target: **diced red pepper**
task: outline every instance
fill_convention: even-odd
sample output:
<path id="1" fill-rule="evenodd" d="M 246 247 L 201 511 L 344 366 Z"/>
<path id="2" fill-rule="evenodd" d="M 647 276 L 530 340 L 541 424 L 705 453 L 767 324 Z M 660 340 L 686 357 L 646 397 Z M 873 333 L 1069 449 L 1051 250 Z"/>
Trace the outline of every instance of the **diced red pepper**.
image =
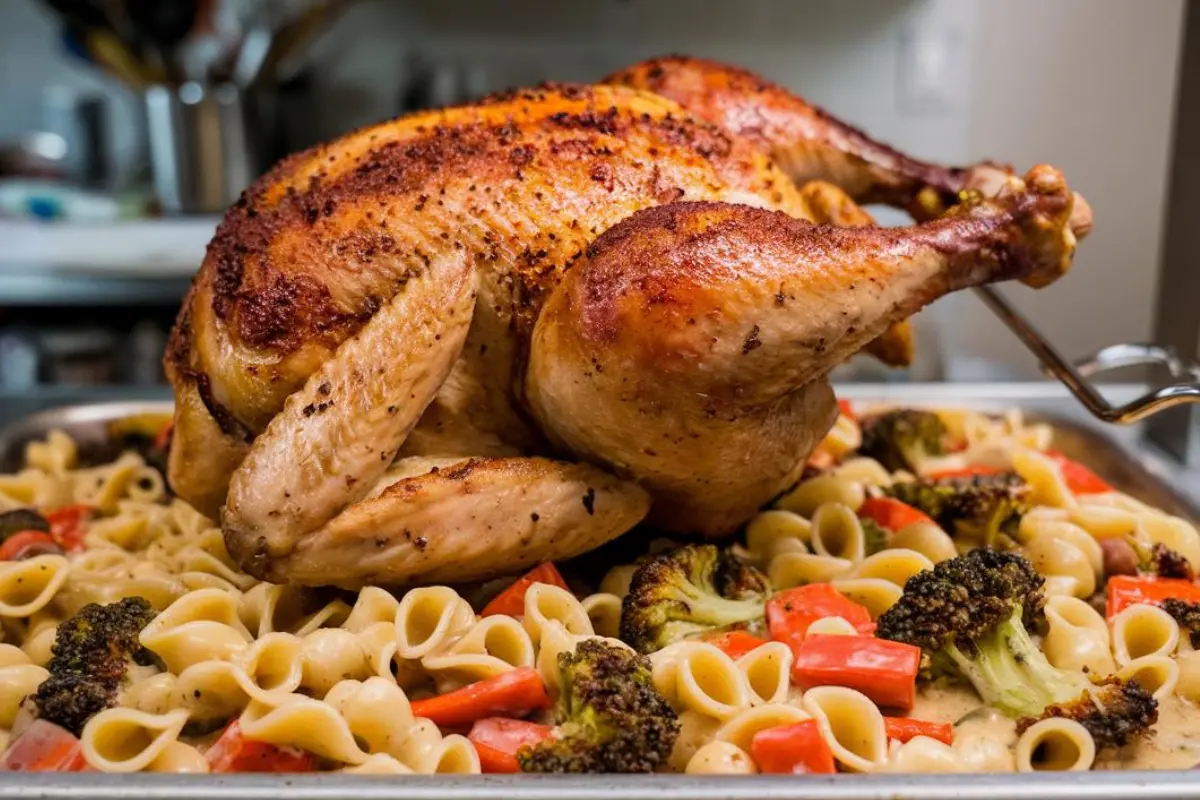
<path id="1" fill-rule="evenodd" d="M 1098 494 L 1112 492 L 1113 488 L 1107 482 L 1086 466 L 1074 461 L 1055 451 L 1045 451 L 1046 456 L 1056 462 L 1070 491 L 1075 494 Z"/>
<path id="2" fill-rule="evenodd" d="M 718 634 L 705 638 L 706 642 L 715 646 L 731 658 L 736 659 L 762 645 L 766 643 L 766 640 L 741 630 L 737 630 Z"/>
<path id="3" fill-rule="evenodd" d="M 248 739 L 242 733 L 236 720 L 228 725 L 221 735 L 208 749 L 205 754 L 210 770 L 215 773 L 263 772 L 270 773 L 295 773 L 312 772 L 316 770 L 316 759 L 312 754 L 297 748 L 285 747 Z"/>
<path id="4" fill-rule="evenodd" d="M 793 652 L 804 639 L 810 625 L 820 619 L 828 617 L 842 617 L 861 631 L 872 623 L 868 610 L 863 606 L 848 599 L 828 583 L 814 583 L 780 592 L 772 596 L 766 604 L 765 613 L 771 639 L 787 643 Z"/>
<path id="5" fill-rule="evenodd" d="M 857 511 L 860 517 L 870 519 L 885 529 L 895 532 L 902 528 L 915 523 L 924 522 L 933 523 L 930 517 L 919 510 L 894 498 L 880 497 L 866 499 Z"/>
<path id="6" fill-rule="evenodd" d="M 516 773 L 521 771 L 515 754 L 523 746 L 537 744 L 550 736 L 553 730 L 550 726 L 542 725 L 528 721 L 501 717 L 489 717 L 475 721 L 467 737 L 475 747 L 479 755 L 482 771 L 486 773 Z"/>
<path id="7" fill-rule="evenodd" d="M 520 772 L 520 765 L 514 753 L 509 753 L 473 740 L 472 744 L 475 749 L 479 759 L 481 772 L 485 774 L 515 774 Z"/>
<path id="8" fill-rule="evenodd" d="M 442 728 L 465 728 L 481 718 L 496 716 L 520 717 L 550 706 L 550 699 L 538 671 L 529 667 L 522 667 L 466 686 L 453 692 L 413 702 L 412 709 L 414 716 L 428 718 Z"/>
<path id="9" fill-rule="evenodd" d="M 156 435 L 152 445 L 154 450 L 161 452 L 166 452 L 169 450 L 173 436 L 174 422 L 172 421 L 164 425 Z"/>
<path id="10" fill-rule="evenodd" d="M 909 710 L 915 701 L 916 681 L 921 655 L 920 648 L 907 644 L 870 637 L 814 634 L 806 638 L 795 651 L 792 673 L 793 680 L 804 689 L 825 685 L 841 686 L 858 690 L 880 706 Z"/>
<path id="11" fill-rule="evenodd" d="M 767 774 L 834 774 L 835 768 L 832 751 L 815 720 L 806 720 L 797 723 L 761 730 L 751 739 L 751 754 L 760 772 Z"/>
<path id="12" fill-rule="evenodd" d="M 34 772 L 68 772 L 85 771 L 89 769 L 82 754 L 79 740 L 66 729 L 42 719 L 34 721 L 12 742 L 4 753 L 0 767 L 5 771 Z"/>
<path id="13" fill-rule="evenodd" d="M 1113 618 L 1128 606 L 1140 603 L 1159 605 L 1166 599 L 1177 599 L 1192 603 L 1200 603 L 1200 585 L 1183 579 L 1161 578 L 1154 576 L 1137 576 L 1117 575 L 1109 578 L 1107 584 L 1106 614 L 1109 619 Z"/>
<path id="14" fill-rule="evenodd" d="M 524 614 L 525 594 L 534 583 L 544 583 L 568 589 L 567 585 L 552 562 L 546 562 L 536 567 L 518 579 L 489 602 L 481 612 L 481 616 L 487 616 L 501 614 L 512 616 L 520 616 Z"/>
<path id="15" fill-rule="evenodd" d="M 946 723 L 940 723 L 904 717 L 885 717 L 885 729 L 887 737 L 905 743 L 918 736 L 924 736 L 938 740 L 946 744 L 952 744 L 954 736 L 952 724 Z"/>
<path id="16" fill-rule="evenodd" d="M 838 399 L 838 405 L 840 414 L 855 422 L 858 422 L 858 417 L 853 408 L 851 401 L 844 399 Z"/>
<path id="17" fill-rule="evenodd" d="M 45 554 L 62 554 L 63 550 L 51 535 L 41 531 L 27 530 L 18 532 L 6 538 L 0 546 L 0 561 L 14 561 L 23 560 Z"/>
<path id="18" fill-rule="evenodd" d="M 973 478 L 979 476 L 989 476 L 998 474 L 1002 471 L 995 467 L 980 465 L 975 465 L 962 468 L 943 470 L 928 473 L 925 477 L 931 480 L 947 480 L 969 478 Z"/>
<path id="19" fill-rule="evenodd" d="M 810 469 L 822 472 L 830 469 L 836 465 L 837 461 L 833 453 L 819 444 L 810 454 L 806 462 L 806 466 Z"/>
<path id="20" fill-rule="evenodd" d="M 51 534 L 61 547 L 68 553 L 75 553 L 84 550 L 83 538 L 86 532 L 86 523 L 96 512 L 96 508 L 86 505 L 71 505 L 50 512 L 45 516 L 51 527 Z"/>

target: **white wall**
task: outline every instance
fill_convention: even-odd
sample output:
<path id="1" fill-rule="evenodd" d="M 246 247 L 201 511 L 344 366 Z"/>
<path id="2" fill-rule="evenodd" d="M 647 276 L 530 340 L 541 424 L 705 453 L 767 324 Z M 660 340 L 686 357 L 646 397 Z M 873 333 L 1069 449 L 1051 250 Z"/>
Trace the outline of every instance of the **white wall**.
<path id="1" fill-rule="evenodd" d="M 1081 244 L 1074 268 L 1066 278 L 1039 293 L 1013 287 L 1007 294 L 1068 355 L 1081 356 L 1110 343 L 1147 340 L 1151 335 L 1182 24 L 1183 0 L 972 0 L 979 5 L 980 26 L 970 129 L 970 155 L 978 157 L 992 156 L 1024 168 L 1040 160 L 1055 164 L 1091 203 L 1096 215 L 1095 232 Z M 954 326 L 953 342 L 965 352 L 1008 365 L 1023 377 L 1036 375 L 1035 363 L 1005 330 L 971 295 L 955 299 L 943 317 Z"/>

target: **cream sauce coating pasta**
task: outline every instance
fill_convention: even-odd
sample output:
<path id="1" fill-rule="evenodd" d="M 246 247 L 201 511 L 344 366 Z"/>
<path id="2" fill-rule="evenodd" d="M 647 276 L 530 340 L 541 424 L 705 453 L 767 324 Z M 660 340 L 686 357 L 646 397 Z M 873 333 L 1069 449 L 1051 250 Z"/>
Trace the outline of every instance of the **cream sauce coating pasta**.
<path id="1" fill-rule="evenodd" d="M 378 587 L 338 594 L 261 582 L 237 569 L 218 526 L 168 494 L 160 475 L 132 452 L 107 465 L 80 468 L 78 448 L 70 438 L 56 433 L 29 446 L 25 470 L 0 477 L 0 510 L 85 504 L 100 509 L 84 533 L 84 551 L 0 563 L 0 744 L 21 734 L 29 698 L 47 678 L 57 626 L 86 604 L 143 596 L 157 613 L 138 639 L 154 656 L 153 664 L 130 669 L 113 706 L 93 715 L 81 731 L 81 753 L 93 770 L 204 774 L 211 768 L 206 751 L 234 720 L 247 739 L 310 753 L 319 769 L 374 775 L 478 773 L 482 763 L 464 728 L 444 728 L 414 712 L 414 702 L 517 670 L 536 669 L 552 699 L 562 694 L 559 658 L 590 638 L 620 645 L 622 608 L 637 564 L 612 565 L 589 595 L 538 582 L 526 589 L 520 613 L 478 616 L 475 589 L 431 586 L 396 592 Z M 681 730 L 663 769 L 682 774 L 757 774 L 754 739 L 761 731 L 807 721 L 815 726 L 843 772 L 998 772 L 1100 769 L 1191 768 L 1200 760 L 1200 656 L 1177 621 L 1158 606 L 1134 603 L 1109 619 L 1099 610 L 1106 579 L 1103 542 L 1119 538 L 1147 551 L 1158 544 L 1200 566 L 1200 536 L 1193 525 L 1116 491 L 1076 495 L 1060 463 L 1045 453 L 1054 432 L 1016 414 L 993 420 L 967 411 L 941 415 L 963 450 L 916 465 L 917 472 L 978 466 L 1014 471 L 1031 486 L 1031 506 L 1007 535 L 1046 580 L 1045 624 L 1034 639 L 1053 667 L 1078 674 L 1135 679 L 1154 695 L 1159 707 L 1153 734 L 1118 750 L 1098 748 L 1086 730 L 1068 719 L 1045 719 L 1018 732 L 1017 721 L 987 707 L 968 685 L 942 682 L 921 685 L 910 718 L 953 725 L 952 744 L 921 735 L 905 743 L 887 737 L 889 714 L 853 688 L 829 685 L 801 691 L 793 673 L 796 657 L 790 644 L 776 640 L 730 656 L 705 636 L 674 643 L 650 655 L 651 681 L 678 716 Z M 732 552 L 767 575 L 775 591 L 827 582 L 877 620 L 901 597 L 907 580 L 958 554 L 963 543 L 945 519 L 910 522 L 880 536 L 863 524 L 864 503 L 915 475 L 887 470 L 878 460 L 853 453 L 863 440 L 857 422 L 843 415 L 824 449 L 841 462 L 798 485 L 753 519 Z M 858 627 L 840 616 L 813 620 L 809 633 L 862 636 Z M 750 622 L 750 634 L 768 637 L 762 622 Z M 551 711 L 531 717 L 551 724 Z"/>

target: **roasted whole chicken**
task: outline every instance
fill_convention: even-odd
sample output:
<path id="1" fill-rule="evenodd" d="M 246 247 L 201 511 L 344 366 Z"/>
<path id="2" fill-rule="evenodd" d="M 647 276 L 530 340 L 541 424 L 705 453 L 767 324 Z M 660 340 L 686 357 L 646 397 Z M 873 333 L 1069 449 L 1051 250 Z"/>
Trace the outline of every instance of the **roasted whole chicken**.
<path id="1" fill-rule="evenodd" d="M 229 550 L 248 572 L 270 581 L 349 586 L 477 580 L 584 552 L 648 520 L 657 529 L 728 535 L 794 481 L 836 415 L 828 371 L 865 346 L 891 364 L 911 357 L 903 320 L 946 292 L 1003 279 L 1044 286 L 1065 272 L 1091 213 L 1054 168 L 1039 165 L 1021 179 L 994 165 L 951 170 L 904 157 L 753 74 L 711 62 L 671 57 L 639 65 L 595 86 L 551 85 L 499 95 L 473 105 L 405 116 L 288 158 L 259 180 L 224 217 L 181 312 L 165 362 L 177 401 L 170 476 L 175 492 L 221 520 Z M 857 201 L 893 203 L 925 221 L 910 228 L 876 228 Z"/>

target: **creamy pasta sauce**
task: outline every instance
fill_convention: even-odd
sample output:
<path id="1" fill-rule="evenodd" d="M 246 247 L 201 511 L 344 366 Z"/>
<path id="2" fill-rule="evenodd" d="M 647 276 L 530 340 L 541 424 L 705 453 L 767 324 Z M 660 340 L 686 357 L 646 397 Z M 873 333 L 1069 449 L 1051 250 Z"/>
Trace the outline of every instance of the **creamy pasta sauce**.
<path id="1" fill-rule="evenodd" d="M 1116 539 L 1146 555 L 1163 548 L 1180 562 L 1200 565 L 1200 532 L 1111 488 L 1050 452 L 1054 432 L 1012 414 L 999 419 L 948 410 L 938 415 L 955 448 L 896 469 L 863 454 L 863 432 L 854 415 L 845 412 L 813 458 L 820 471 L 752 520 L 731 553 L 766 576 L 773 592 L 823 585 L 854 612 L 814 619 L 806 633 L 735 651 L 718 638 L 698 636 L 671 643 L 647 657 L 652 684 L 679 719 L 679 732 L 660 771 L 749 774 L 768 767 L 760 733 L 792 729 L 814 738 L 802 749 L 825 758 L 769 764 L 777 771 L 895 771 L 984 772 L 1038 769 L 1190 769 L 1200 761 L 1200 654 L 1193 652 L 1188 631 L 1160 607 L 1132 601 L 1121 613 L 1097 612 L 1112 567 L 1106 551 Z M 533 581 L 504 612 L 482 616 L 456 589 L 429 586 L 398 594 L 370 586 L 358 593 L 331 593 L 262 583 L 238 570 L 216 525 L 167 493 L 161 476 L 135 453 L 98 467 L 80 467 L 74 442 L 58 432 L 28 448 L 26 470 L 0 477 L 0 511 L 88 508 L 69 543 L 60 529 L 41 534 L 50 546 L 0 559 L 0 743 L 12 753 L 33 730 L 30 697 L 47 679 L 58 628 L 87 605 L 142 597 L 154 614 L 137 639 L 153 655 L 152 666 L 130 666 L 112 698 L 79 723 L 76 764 L 104 771 L 206 772 L 250 769 L 241 752 L 268 753 L 274 771 L 340 770 L 372 774 L 475 772 L 495 767 L 464 734 L 470 724 L 437 724 L 413 704 L 524 669 L 551 695 L 559 692 L 558 656 L 595 637 L 620 647 L 622 601 L 637 565 L 614 564 L 592 595 L 577 595 L 560 586 Z M 1157 699 L 1157 721 L 1148 734 L 1119 749 L 1096 747 L 1089 732 L 1070 720 L 1044 719 L 1018 736 L 1016 721 L 986 703 L 969 684 L 919 684 L 909 719 L 953 725 L 952 732 L 910 738 L 892 732 L 899 712 L 876 705 L 873 687 L 838 678 L 802 689 L 794 669 L 797 649 L 809 636 L 870 637 L 877 619 L 899 600 L 909 579 L 979 544 L 978 534 L 922 515 L 884 526 L 866 508 L 916 477 L 965 469 L 1012 473 L 1028 502 L 1004 530 L 1004 547 L 1023 556 L 1045 580 L 1047 630 L 1034 641 L 1053 668 L 1081 676 L 1143 676 Z M 759 620 L 748 631 L 764 638 L 777 632 Z M 552 714 L 543 711 L 532 719 L 552 724 Z"/>

